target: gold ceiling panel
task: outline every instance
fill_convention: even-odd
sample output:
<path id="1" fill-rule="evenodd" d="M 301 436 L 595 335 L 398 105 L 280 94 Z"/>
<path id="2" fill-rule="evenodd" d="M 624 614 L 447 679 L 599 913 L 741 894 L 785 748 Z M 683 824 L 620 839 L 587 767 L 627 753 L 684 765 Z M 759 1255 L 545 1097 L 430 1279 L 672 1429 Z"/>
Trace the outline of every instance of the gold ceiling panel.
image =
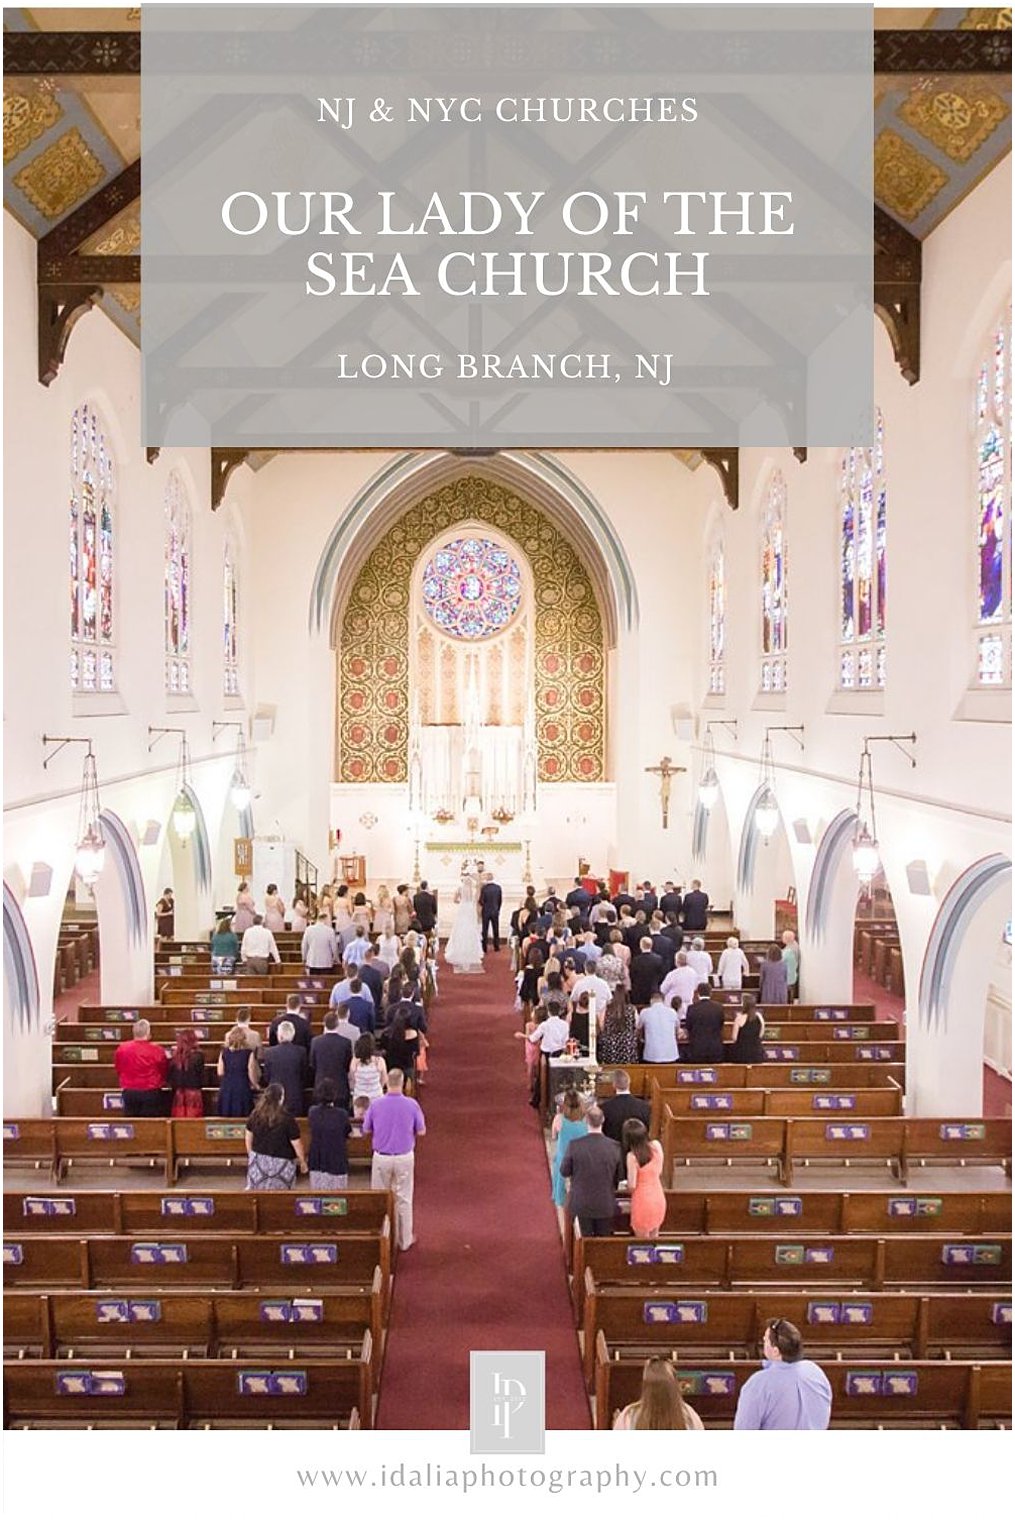
<path id="1" fill-rule="evenodd" d="M 121 307 L 125 311 L 131 315 L 136 315 L 140 313 L 141 301 L 141 289 L 139 285 L 109 285 L 105 289 Z"/>
<path id="2" fill-rule="evenodd" d="M 141 8 L 45 7 L 29 9 L 24 13 L 39 31 L 74 31 L 85 32 L 138 31 L 141 24 Z"/>
<path id="3" fill-rule="evenodd" d="M 966 163 L 1010 114 L 1007 104 L 992 90 L 974 82 L 954 79 L 946 81 L 930 81 L 928 86 L 917 85 L 897 111 L 898 116 L 955 162 Z"/>
<path id="4" fill-rule="evenodd" d="M 63 114 L 62 107 L 51 93 L 20 83 L 5 84 L 3 106 L 4 163 L 13 161 L 60 119 Z"/>
<path id="5" fill-rule="evenodd" d="M 141 238 L 140 215 L 140 201 L 137 200 L 120 212 L 98 232 L 84 242 L 81 248 L 82 253 L 116 256 L 125 256 L 134 254 L 139 250 Z"/>
<path id="6" fill-rule="evenodd" d="M 33 160 L 14 177 L 14 183 L 43 215 L 51 219 L 60 217 L 101 183 L 107 175 L 103 166 L 91 151 L 77 128 L 72 128 Z"/>
<path id="7" fill-rule="evenodd" d="M 904 222 L 914 221 L 930 202 L 948 182 L 948 176 L 914 147 L 892 130 L 885 128 L 876 139 L 874 153 L 874 176 L 875 198 Z"/>
<path id="8" fill-rule="evenodd" d="M 968 10 L 959 25 L 959 30 L 1012 30 L 1012 6 L 997 8 L 977 8 Z"/>

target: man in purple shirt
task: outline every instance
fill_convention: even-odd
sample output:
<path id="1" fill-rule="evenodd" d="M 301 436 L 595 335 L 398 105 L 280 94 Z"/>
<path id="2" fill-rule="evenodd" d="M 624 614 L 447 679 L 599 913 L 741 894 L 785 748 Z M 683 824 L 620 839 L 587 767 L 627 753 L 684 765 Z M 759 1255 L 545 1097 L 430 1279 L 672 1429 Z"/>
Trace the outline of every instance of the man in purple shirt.
<path id="1" fill-rule="evenodd" d="M 407 1251 L 413 1244 L 414 1149 L 416 1137 L 425 1134 L 425 1119 L 419 1104 L 402 1093 L 404 1073 L 395 1067 L 388 1074 L 388 1093 L 373 1100 L 364 1118 L 363 1132 L 372 1136 L 373 1150 L 371 1185 L 372 1189 L 392 1191 L 395 1202 L 395 1247 Z"/>
<path id="2" fill-rule="evenodd" d="M 817 1364 L 801 1357 L 802 1341 L 798 1329 L 787 1320 L 777 1319 L 767 1324 L 763 1342 L 764 1366 L 745 1382 L 740 1391 L 734 1425 L 735 1429 L 768 1430 L 825 1430 L 829 1426 L 832 1394 L 827 1377 Z"/>

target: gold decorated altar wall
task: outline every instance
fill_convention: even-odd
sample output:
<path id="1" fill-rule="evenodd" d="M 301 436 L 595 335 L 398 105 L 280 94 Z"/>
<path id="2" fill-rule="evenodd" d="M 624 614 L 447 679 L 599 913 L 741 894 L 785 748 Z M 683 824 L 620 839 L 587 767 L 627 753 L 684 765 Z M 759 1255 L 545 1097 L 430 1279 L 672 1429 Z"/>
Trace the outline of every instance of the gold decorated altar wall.
<path id="1" fill-rule="evenodd" d="M 541 511 L 497 483 L 470 476 L 440 488 L 411 507 L 378 541 L 354 582 L 341 620 L 337 660 L 338 705 L 336 779 L 349 783 L 407 783 L 409 771 L 412 582 L 421 554 L 436 536 L 462 522 L 479 523 L 510 538 L 527 559 L 533 581 L 533 699 L 539 782 L 597 782 L 605 779 L 606 691 L 603 621 L 591 581 L 567 538 Z"/>

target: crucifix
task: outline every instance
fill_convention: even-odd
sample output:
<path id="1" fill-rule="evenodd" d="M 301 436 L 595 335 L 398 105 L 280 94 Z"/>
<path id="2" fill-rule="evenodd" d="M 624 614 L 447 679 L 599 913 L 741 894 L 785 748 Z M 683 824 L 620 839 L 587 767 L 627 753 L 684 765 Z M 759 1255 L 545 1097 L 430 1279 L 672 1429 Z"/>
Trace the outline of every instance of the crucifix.
<path id="1" fill-rule="evenodd" d="M 660 796 L 662 811 L 662 827 L 668 830 L 668 818 L 671 789 L 673 776 L 686 771 L 686 767 L 674 766 L 671 761 L 671 757 L 664 755 L 657 765 L 645 768 L 647 773 L 657 774 L 660 779 Z"/>

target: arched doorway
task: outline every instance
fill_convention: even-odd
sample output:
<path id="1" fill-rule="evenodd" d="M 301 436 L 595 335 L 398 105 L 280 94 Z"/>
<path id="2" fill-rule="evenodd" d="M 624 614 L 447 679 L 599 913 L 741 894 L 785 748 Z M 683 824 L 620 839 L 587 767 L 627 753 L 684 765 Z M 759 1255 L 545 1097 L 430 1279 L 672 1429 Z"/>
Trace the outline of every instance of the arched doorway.
<path id="1" fill-rule="evenodd" d="M 918 1112 L 933 1114 L 975 1114 L 982 1111 L 984 1030 L 988 991 L 999 942 L 1009 921 L 1012 866 L 1006 855 L 994 854 L 972 864 L 954 882 L 944 898 L 932 928 L 921 971 L 916 1027 L 910 1030 L 909 1086 Z"/>
<path id="2" fill-rule="evenodd" d="M 5 880 L 3 887 L 4 984 L 4 1114 L 32 1116 L 46 1113 L 50 1108 L 50 1041 L 42 1026 L 39 977 L 29 932 L 16 898 Z"/>
<path id="3" fill-rule="evenodd" d="M 105 808 L 100 815 L 106 846 L 106 866 L 93 887 L 101 948 L 100 969 L 100 1001 L 108 1004 L 149 1001 L 152 990 L 152 965 L 153 933 L 141 868 L 133 838 L 120 816 Z"/>
<path id="4" fill-rule="evenodd" d="M 204 812 L 198 795 L 188 781 L 181 788 L 194 809 L 194 830 L 189 836 L 181 836 L 175 828 L 171 811 L 163 835 L 163 845 L 159 874 L 159 891 L 170 885 L 173 889 L 175 908 L 174 938 L 179 939 L 207 939 L 212 920 L 213 906 L 213 872 L 211 848 Z"/>
<path id="5" fill-rule="evenodd" d="M 788 833 L 781 811 L 774 832 L 767 838 L 760 833 L 755 820 L 756 807 L 768 790 L 767 785 L 760 785 L 749 801 L 740 835 L 736 871 L 735 920 L 743 936 L 752 939 L 776 938 L 776 903 L 791 898 L 796 900 L 796 879 Z"/>

